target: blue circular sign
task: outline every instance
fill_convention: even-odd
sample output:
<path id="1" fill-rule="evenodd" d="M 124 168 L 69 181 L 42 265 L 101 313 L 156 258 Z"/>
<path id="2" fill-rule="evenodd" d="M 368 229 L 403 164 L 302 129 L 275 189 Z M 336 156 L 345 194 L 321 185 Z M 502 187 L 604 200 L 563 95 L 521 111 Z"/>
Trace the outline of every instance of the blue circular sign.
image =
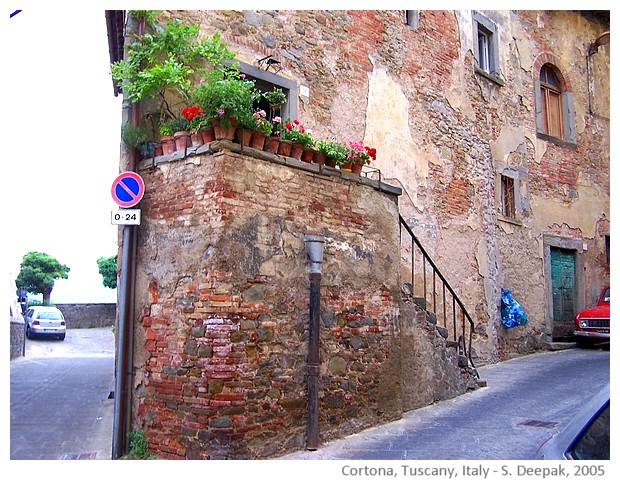
<path id="1" fill-rule="evenodd" d="M 113 182 L 111 192 L 113 200 L 121 207 L 132 207 L 140 202 L 144 194 L 144 181 L 137 173 L 129 171 L 121 173 Z"/>

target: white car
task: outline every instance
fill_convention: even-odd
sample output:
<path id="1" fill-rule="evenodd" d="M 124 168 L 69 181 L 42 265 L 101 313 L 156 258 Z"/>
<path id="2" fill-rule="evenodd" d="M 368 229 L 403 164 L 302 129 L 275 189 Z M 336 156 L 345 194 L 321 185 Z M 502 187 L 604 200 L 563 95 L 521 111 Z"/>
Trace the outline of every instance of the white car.
<path id="1" fill-rule="evenodd" d="M 609 460 L 610 456 L 610 385 L 608 384 L 598 392 L 578 410 L 568 424 L 543 444 L 539 449 L 536 455 L 535 460 Z"/>
<path id="2" fill-rule="evenodd" d="M 66 323 L 63 314 L 58 308 L 50 306 L 34 306 L 27 309 L 24 315 L 24 319 L 26 323 L 26 334 L 27 338 L 32 338 L 36 335 L 47 336 L 55 336 L 60 340 L 64 340 L 66 335 Z"/>

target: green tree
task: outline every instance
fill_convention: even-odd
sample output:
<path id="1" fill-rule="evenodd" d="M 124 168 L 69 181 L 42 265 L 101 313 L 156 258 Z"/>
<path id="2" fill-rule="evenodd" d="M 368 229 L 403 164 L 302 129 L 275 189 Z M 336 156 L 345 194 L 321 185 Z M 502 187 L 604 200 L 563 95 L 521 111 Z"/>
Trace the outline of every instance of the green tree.
<path id="1" fill-rule="evenodd" d="M 44 253 L 36 252 L 30 252 L 23 256 L 19 274 L 16 280 L 17 286 L 25 288 L 30 293 L 43 295 L 43 304 L 47 306 L 50 302 L 51 293 L 53 288 L 55 279 L 67 279 L 70 268 L 62 264 L 56 259 Z"/>
<path id="2" fill-rule="evenodd" d="M 103 284 L 105 287 L 113 289 L 117 287 L 117 256 L 112 256 L 108 257 L 100 257 L 97 261 L 98 269 L 103 278 Z"/>

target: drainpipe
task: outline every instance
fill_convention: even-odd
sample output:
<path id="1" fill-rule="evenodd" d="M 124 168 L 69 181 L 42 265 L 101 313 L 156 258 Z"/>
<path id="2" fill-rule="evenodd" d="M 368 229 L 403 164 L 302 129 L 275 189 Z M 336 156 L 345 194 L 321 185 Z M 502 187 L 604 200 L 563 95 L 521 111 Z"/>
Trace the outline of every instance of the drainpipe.
<path id="1" fill-rule="evenodd" d="M 317 450 L 319 442 L 318 375 L 319 371 L 320 323 L 320 295 L 321 271 L 325 241 L 323 235 L 306 235 L 304 239 L 306 251 L 310 260 L 310 271 L 309 275 L 310 285 L 309 328 L 309 334 L 307 364 L 307 442 L 306 446 L 307 450 Z"/>
<path id="2" fill-rule="evenodd" d="M 121 269 L 119 281 L 118 312 L 118 329 L 116 351 L 116 357 L 113 432 L 111 459 L 120 459 L 128 450 L 128 435 L 131 424 L 131 390 L 133 382 L 133 330 L 135 287 L 135 263 L 138 231 L 136 225 L 124 225 L 123 230 L 123 240 L 121 254 Z M 139 105 L 125 99 L 123 103 L 124 116 L 124 122 L 128 122 L 135 126 L 139 125 L 140 114 Z M 127 171 L 136 171 L 138 152 L 136 148 L 129 148 L 127 162 Z M 127 31 L 137 29 L 138 38 L 143 35 L 145 28 L 144 18 L 140 18 L 137 26 L 130 23 L 133 17 L 129 16 L 127 22 Z"/>

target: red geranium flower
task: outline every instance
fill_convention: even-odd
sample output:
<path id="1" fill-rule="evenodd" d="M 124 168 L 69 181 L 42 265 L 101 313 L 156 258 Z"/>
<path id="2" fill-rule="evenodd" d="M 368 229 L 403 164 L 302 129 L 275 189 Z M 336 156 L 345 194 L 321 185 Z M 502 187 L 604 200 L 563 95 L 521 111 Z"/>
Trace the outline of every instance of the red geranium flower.
<path id="1" fill-rule="evenodd" d="M 181 115 L 189 120 L 191 120 L 197 117 L 197 116 L 201 116 L 200 117 L 204 115 L 202 107 L 196 106 L 190 106 L 192 107 L 188 107 L 184 108 L 181 112 Z"/>

